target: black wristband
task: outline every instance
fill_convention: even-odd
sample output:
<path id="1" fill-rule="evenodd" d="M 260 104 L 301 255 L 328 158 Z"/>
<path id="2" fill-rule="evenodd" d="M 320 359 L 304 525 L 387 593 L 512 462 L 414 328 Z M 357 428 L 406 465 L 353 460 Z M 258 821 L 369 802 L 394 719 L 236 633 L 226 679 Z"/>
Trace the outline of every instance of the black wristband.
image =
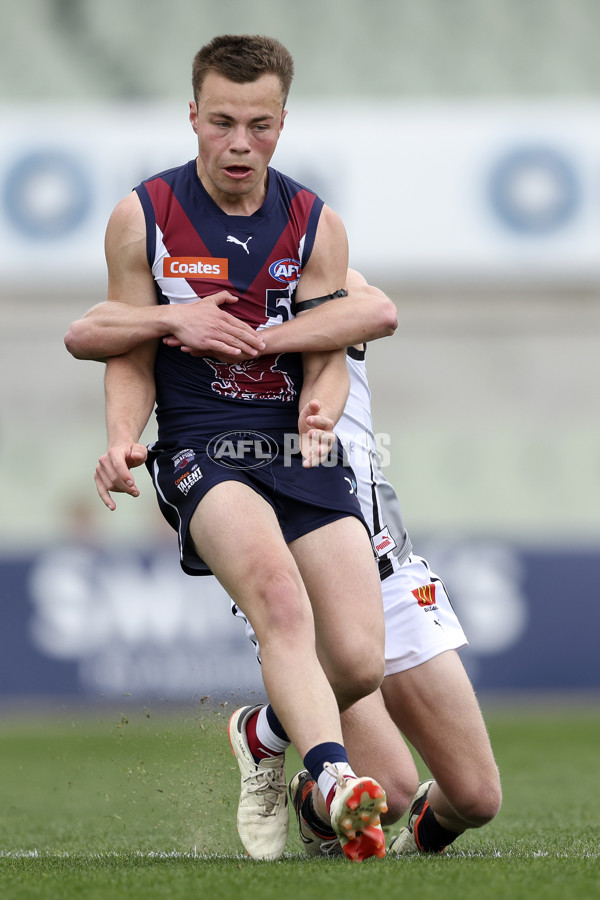
<path id="1" fill-rule="evenodd" d="M 295 313 L 302 312 L 313 308 L 333 299 L 344 297 L 348 296 L 348 292 L 344 289 L 339 289 L 333 293 L 320 297 L 301 301 L 295 304 Z"/>

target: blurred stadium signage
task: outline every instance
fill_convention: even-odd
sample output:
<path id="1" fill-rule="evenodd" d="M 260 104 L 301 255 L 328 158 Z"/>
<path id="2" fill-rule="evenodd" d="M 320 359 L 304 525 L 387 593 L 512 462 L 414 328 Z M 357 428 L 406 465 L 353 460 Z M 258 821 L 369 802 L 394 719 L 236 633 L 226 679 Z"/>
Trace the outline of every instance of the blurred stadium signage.
<path id="1" fill-rule="evenodd" d="M 58 149 L 36 151 L 19 156 L 5 175 L 4 186 L 4 208 L 8 222 L 26 241 L 61 241 L 67 239 L 92 213 L 93 207 L 91 174 L 86 172 L 81 161 L 69 152 Z"/>
<path id="2" fill-rule="evenodd" d="M 158 698 L 184 700 L 261 691 L 260 669 L 241 622 L 231 614 L 228 598 L 213 578 L 192 578 L 182 573 L 172 547 L 146 552 L 66 544 L 30 556 L 0 557 L 0 581 L 3 593 L 3 628 L 0 637 L 0 697 L 81 695 L 92 698 Z M 600 688 L 600 667 L 597 656 L 597 636 L 600 631 L 600 605 L 587 602 L 585 629 L 569 598 L 587 597 L 589 585 L 597 582 L 600 560 L 599 551 L 533 551 L 499 541 L 420 544 L 419 548 L 443 577 L 471 644 L 461 655 L 478 690 L 563 690 Z"/>
<path id="3" fill-rule="evenodd" d="M 556 232 L 565 227 L 577 216 L 581 200 L 581 187 L 577 170 L 568 155 L 551 146 L 520 147 L 504 155 L 493 168 L 490 177 L 490 195 L 492 206 L 501 221 L 516 232 L 528 235 L 544 235 Z"/>
<path id="4" fill-rule="evenodd" d="M 273 164 L 315 189 L 344 217 L 350 238 L 352 264 L 373 278 L 409 278 L 427 280 L 451 277 L 501 279 L 563 277 L 583 280 L 600 275 L 600 107 L 596 104 L 543 102 L 484 104 L 344 104 L 333 117 L 323 106 L 292 104 Z M 80 109 L 67 106 L 31 114 L 21 107 L 2 110 L 5 125 L 0 153 L 0 242 L 6 262 L 0 269 L 3 283 L 34 284 L 51 277 L 68 281 L 104 280 L 103 236 L 108 217 L 116 202 L 144 177 L 193 157 L 195 141 L 183 108 L 169 106 L 131 108 L 118 106 Z"/>

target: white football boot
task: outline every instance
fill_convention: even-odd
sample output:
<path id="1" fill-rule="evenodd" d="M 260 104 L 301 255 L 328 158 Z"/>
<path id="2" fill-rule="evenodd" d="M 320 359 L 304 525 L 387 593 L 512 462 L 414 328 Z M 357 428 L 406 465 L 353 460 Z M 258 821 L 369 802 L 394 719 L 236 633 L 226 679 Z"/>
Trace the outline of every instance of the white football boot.
<path id="1" fill-rule="evenodd" d="M 277 860 L 283 852 L 287 841 L 289 825 L 285 771 L 285 754 L 264 759 L 257 763 L 249 748 L 246 735 L 246 724 L 249 718 L 260 709 L 260 705 L 240 708 L 230 718 L 228 729 L 229 740 L 240 770 L 241 780 L 241 790 L 237 813 L 237 825 L 239 836 L 246 851 L 253 859 Z"/>

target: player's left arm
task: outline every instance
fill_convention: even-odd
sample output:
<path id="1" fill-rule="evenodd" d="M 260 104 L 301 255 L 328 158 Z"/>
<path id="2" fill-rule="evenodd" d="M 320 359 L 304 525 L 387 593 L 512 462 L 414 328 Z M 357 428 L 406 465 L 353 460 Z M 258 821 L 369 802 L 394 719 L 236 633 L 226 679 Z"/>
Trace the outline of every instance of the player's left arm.
<path id="1" fill-rule="evenodd" d="M 303 386 L 300 394 L 299 411 L 299 428 L 304 466 L 309 467 L 317 464 L 326 458 L 335 440 L 334 427 L 342 413 L 348 396 L 349 381 L 344 348 L 303 353 Z M 326 205 L 322 211 L 311 256 L 301 275 L 296 292 L 296 302 L 301 303 L 312 298 L 334 293 L 346 284 L 348 260 L 348 245 L 344 226 L 338 215 Z"/>

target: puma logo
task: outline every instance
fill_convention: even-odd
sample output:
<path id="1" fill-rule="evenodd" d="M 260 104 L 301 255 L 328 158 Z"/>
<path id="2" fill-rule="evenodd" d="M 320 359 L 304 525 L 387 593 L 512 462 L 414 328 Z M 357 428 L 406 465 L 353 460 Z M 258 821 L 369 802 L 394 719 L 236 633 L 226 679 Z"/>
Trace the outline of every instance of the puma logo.
<path id="1" fill-rule="evenodd" d="M 245 242 L 242 241 L 233 236 L 229 235 L 227 237 L 227 242 L 231 242 L 239 245 L 243 247 L 247 254 L 249 255 L 249 251 L 247 246 L 248 242 L 252 239 L 252 235 L 247 238 Z"/>

